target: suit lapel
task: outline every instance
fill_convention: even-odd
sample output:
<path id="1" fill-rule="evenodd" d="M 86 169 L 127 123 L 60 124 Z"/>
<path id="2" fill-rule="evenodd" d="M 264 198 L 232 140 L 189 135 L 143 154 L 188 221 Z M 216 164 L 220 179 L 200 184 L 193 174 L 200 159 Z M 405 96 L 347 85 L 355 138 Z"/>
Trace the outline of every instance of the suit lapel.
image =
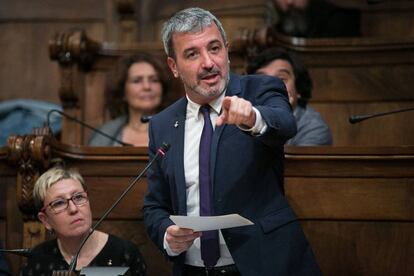
<path id="1" fill-rule="evenodd" d="M 210 164 L 212 179 L 213 182 L 215 178 L 215 167 L 218 154 L 218 145 L 220 141 L 221 137 L 223 133 L 226 130 L 227 126 L 226 124 L 219 127 L 216 127 L 213 136 L 211 148 L 211 155 Z M 228 86 L 226 90 L 226 96 L 238 96 L 241 94 L 241 90 L 240 79 L 237 75 L 233 74 L 230 74 L 230 78 Z M 214 185 L 214 181 L 213 183 L 213 193 L 215 188 Z"/>
<path id="2" fill-rule="evenodd" d="M 175 116 L 172 116 L 171 125 L 173 133 L 174 140 L 173 144 L 175 149 L 174 152 L 174 172 L 176 187 L 176 195 L 178 198 L 178 214 L 182 215 L 186 215 L 186 189 L 184 169 L 184 136 L 186 113 L 187 99 L 184 97 L 180 102 L 176 110 Z"/>

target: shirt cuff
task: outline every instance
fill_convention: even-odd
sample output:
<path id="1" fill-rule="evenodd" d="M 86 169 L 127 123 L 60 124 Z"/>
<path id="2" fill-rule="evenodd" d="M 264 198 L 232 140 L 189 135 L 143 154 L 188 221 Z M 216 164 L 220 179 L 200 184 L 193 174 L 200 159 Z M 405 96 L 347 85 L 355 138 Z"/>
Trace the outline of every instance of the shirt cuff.
<path id="1" fill-rule="evenodd" d="M 163 246 L 168 255 L 172 257 L 180 255 L 178 254 L 180 253 L 177 253 L 173 252 L 169 246 L 168 242 L 166 240 L 166 234 L 167 234 L 165 231 L 163 242 Z"/>
<path id="2" fill-rule="evenodd" d="M 254 110 L 256 114 L 256 118 L 255 125 L 251 128 L 246 128 L 245 126 L 239 125 L 238 126 L 241 130 L 252 133 L 254 135 L 261 135 L 266 132 L 267 128 L 267 124 L 266 123 L 263 119 L 260 112 L 254 107 L 253 106 L 253 110 Z"/>

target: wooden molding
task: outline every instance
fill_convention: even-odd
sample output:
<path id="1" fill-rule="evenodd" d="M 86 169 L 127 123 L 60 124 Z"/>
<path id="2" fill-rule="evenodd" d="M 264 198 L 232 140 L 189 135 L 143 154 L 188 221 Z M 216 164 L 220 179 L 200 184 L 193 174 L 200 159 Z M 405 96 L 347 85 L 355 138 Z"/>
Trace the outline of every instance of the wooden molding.
<path id="1" fill-rule="evenodd" d="M 83 80 L 82 76 L 82 72 L 90 70 L 95 60 L 95 57 L 100 48 L 100 44 L 87 37 L 85 31 L 80 29 L 74 29 L 61 33 L 56 33 L 53 38 L 49 40 L 49 54 L 51 59 L 57 61 L 60 66 L 60 82 L 59 95 L 64 107 L 74 107 L 79 105 L 80 98 L 78 86 L 79 80 Z"/>
<path id="2" fill-rule="evenodd" d="M 52 60 L 56 60 L 62 65 L 67 65 L 76 62 L 82 68 L 86 70 L 90 68 L 94 61 L 94 58 L 99 49 L 100 44 L 87 37 L 85 31 L 81 29 L 73 29 L 66 32 L 60 33 L 56 33 L 53 38 L 49 42 L 49 55 Z"/>
<path id="3" fill-rule="evenodd" d="M 36 214 L 33 202 L 32 191 L 35 182 L 43 170 L 49 166 L 51 153 L 49 144 L 50 134 L 48 135 L 38 135 L 10 136 L 8 140 L 8 162 L 17 167 L 17 175 L 16 184 L 18 205 L 23 215 L 25 220 L 30 220 L 35 218 Z"/>

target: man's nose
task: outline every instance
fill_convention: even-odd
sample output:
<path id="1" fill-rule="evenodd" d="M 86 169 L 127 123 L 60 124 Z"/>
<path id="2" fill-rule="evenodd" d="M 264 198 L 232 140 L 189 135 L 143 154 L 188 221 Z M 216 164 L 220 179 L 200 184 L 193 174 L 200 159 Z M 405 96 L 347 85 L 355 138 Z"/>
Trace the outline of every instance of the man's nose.
<path id="1" fill-rule="evenodd" d="M 210 55 L 208 54 L 210 53 L 204 53 L 202 57 L 203 57 L 202 64 L 203 68 L 206 68 L 211 69 L 214 65 L 214 63 Z"/>

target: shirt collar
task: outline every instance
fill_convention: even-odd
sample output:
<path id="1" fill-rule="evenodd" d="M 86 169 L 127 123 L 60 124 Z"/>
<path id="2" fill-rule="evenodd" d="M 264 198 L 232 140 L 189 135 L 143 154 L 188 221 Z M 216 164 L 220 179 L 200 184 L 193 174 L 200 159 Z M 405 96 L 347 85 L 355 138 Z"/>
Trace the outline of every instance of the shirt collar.
<path id="1" fill-rule="evenodd" d="M 186 96 L 188 101 L 187 108 L 187 118 L 193 117 L 198 118 L 202 118 L 200 117 L 199 116 L 199 112 L 201 105 L 194 102 L 187 96 Z M 220 96 L 209 103 L 209 104 L 211 108 L 216 114 L 220 114 L 222 105 L 222 102 L 225 96 L 226 92 L 225 90 L 224 92 L 220 94 Z"/>

